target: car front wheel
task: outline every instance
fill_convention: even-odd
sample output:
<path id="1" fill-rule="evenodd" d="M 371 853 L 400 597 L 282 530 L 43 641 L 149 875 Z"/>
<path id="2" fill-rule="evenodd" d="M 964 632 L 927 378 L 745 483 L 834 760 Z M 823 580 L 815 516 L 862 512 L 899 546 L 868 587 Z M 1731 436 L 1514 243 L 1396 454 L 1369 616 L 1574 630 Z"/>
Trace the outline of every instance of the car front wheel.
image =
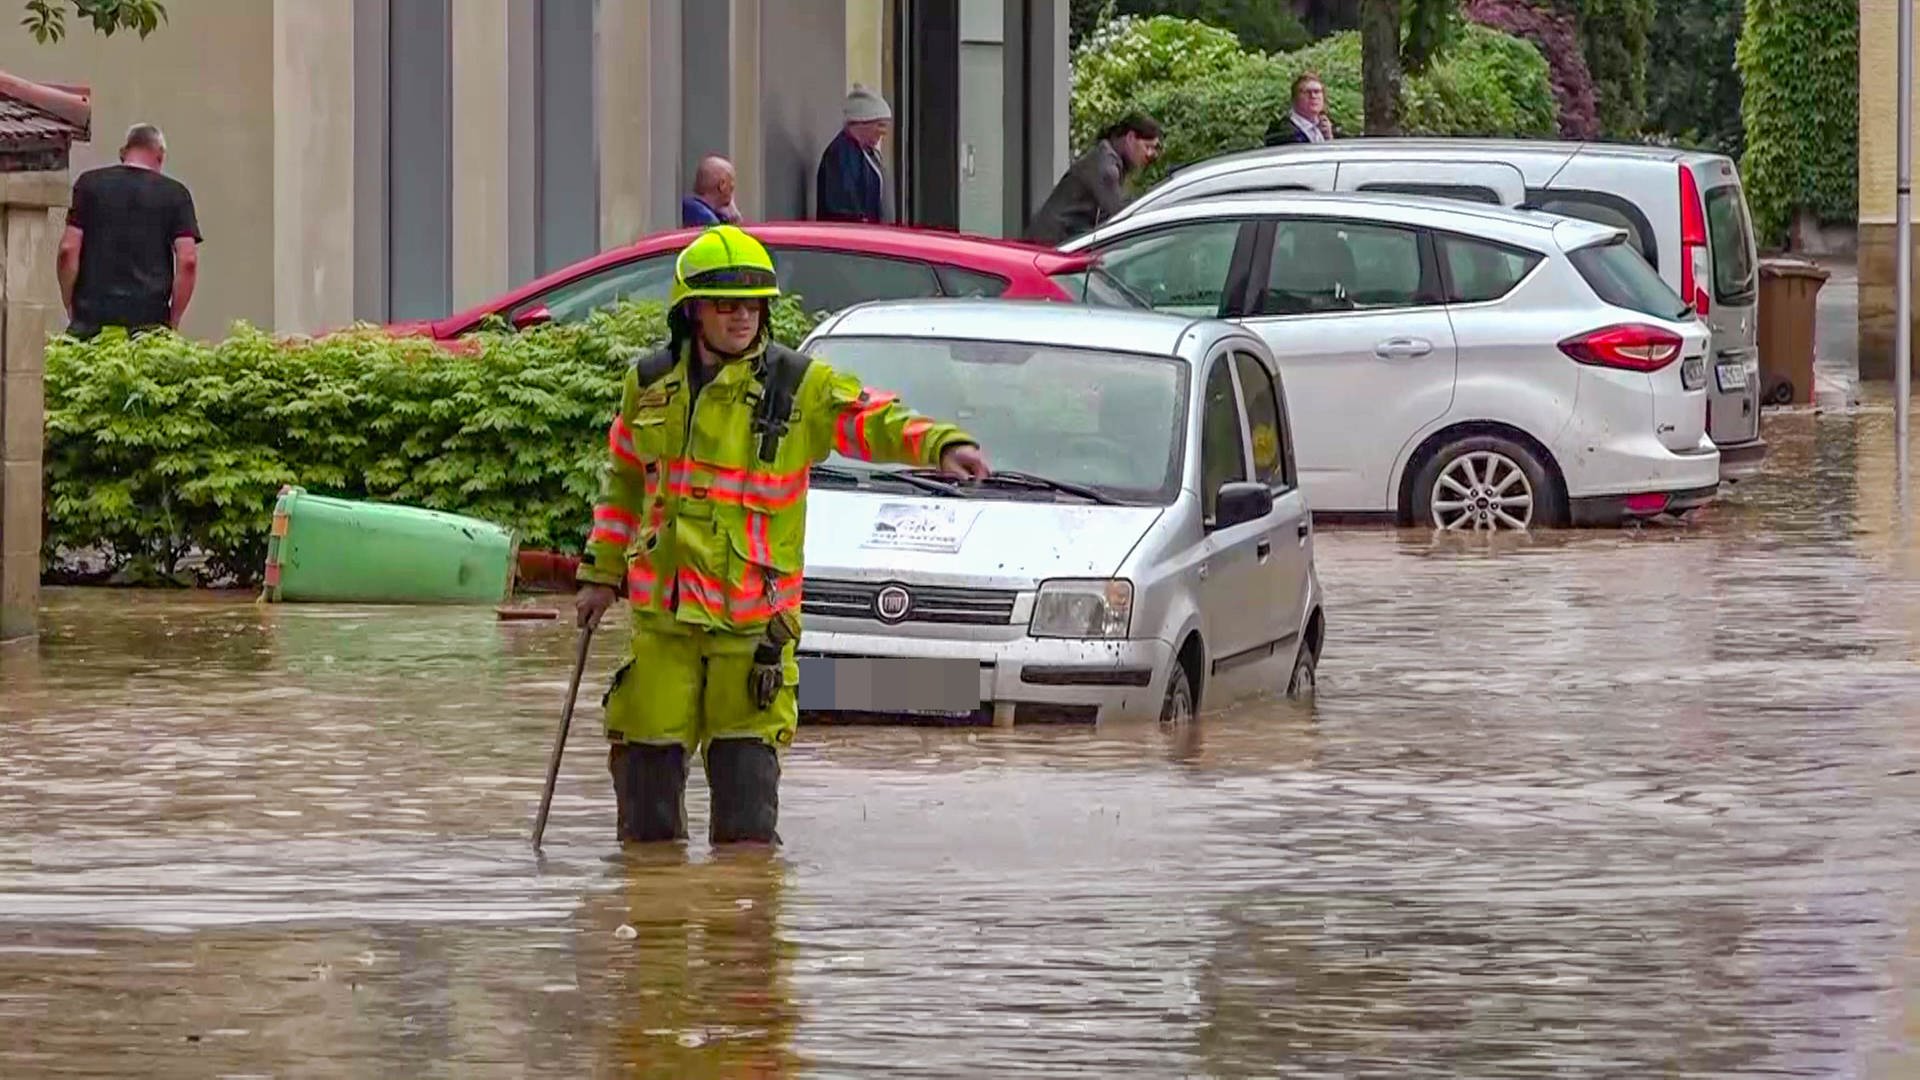
<path id="1" fill-rule="evenodd" d="M 1550 471 L 1529 448 L 1516 441 L 1497 435 L 1479 435 L 1452 440 L 1427 458 L 1414 477 L 1411 492 L 1413 521 L 1444 531 L 1518 531 L 1562 525 L 1564 494 Z"/>
<path id="2" fill-rule="evenodd" d="M 1287 690 L 1288 699 L 1298 702 L 1312 701 L 1315 693 L 1317 674 L 1317 657 L 1312 647 L 1307 644 L 1303 644 L 1296 659 Z"/>
<path id="3" fill-rule="evenodd" d="M 1168 677 L 1161 718 L 1162 724 L 1171 726 L 1188 724 L 1194 719 L 1195 705 L 1190 678 L 1184 664 L 1176 659 Z"/>

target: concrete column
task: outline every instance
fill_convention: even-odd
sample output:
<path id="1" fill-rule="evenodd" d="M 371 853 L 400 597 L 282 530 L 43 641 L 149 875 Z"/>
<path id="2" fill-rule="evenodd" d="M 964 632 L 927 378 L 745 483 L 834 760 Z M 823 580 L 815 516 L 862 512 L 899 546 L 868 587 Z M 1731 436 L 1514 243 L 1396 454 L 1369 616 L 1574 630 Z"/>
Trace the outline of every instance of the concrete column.
<path id="1" fill-rule="evenodd" d="M 886 66 L 890 43 L 887 15 L 890 0 L 846 0 L 845 33 L 846 37 L 845 62 L 847 85 L 858 82 L 881 91 L 891 99 L 891 84 Z"/>
<path id="2" fill-rule="evenodd" d="M 539 0 L 511 0 L 506 15 L 507 59 L 504 83 L 508 101 L 504 122 L 507 158 L 507 288 L 512 288 L 536 277 L 538 210 L 538 62 L 540 23 Z M 456 87 L 460 76 L 456 57 Z"/>
<path id="3" fill-rule="evenodd" d="M 0 640 L 31 636 L 36 632 L 39 601 L 44 419 L 43 364 L 47 334 L 61 325 L 62 310 L 55 270 L 57 243 L 55 224 L 68 202 L 70 189 L 67 172 L 9 174 L 0 178 L 0 245 L 4 245 L 4 272 L 0 274 L 0 318 L 5 322 L 0 338 Z"/>
<path id="4" fill-rule="evenodd" d="M 600 204 L 600 237 L 602 249 L 630 243 L 648 231 L 653 177 L 652 143 L 657 134 L 666 135 L 654 117 L 649 66 L 634 59 L 648 56 L 652 31 L 652 4 L 640 2 L 612 2 L 599 4 L 596 51 L 598 85 L 597 120 L 599 138 Z"/>
<path id="5" fill-rule="evenodd" d="M 453 228 L 451 239 L 451 308 L 458 311 L 505 291 L 509 284 L 509 251 L 511 228 L 510 81 L 509 0 L 461 0 L 451 6 L 451 193 Z"/>
<path id="6" fill-rule="evenodd" d="M 1896 222 L 1897 145 L 1897 11 L 1893 2 L 1862 2 L 1860 6 L 1859 50 L 1858 211 L 1857 247 L 1859 304 L 1857 322 L 1860 376 L 1864 379 L 1892 379 L 1894 374 Z M 1914 368 L 1920 372 L 1920 351 L 1915 351 Z M 1920 41 L 1920 27 L 1915 27 L 1916 39 Z"/>
<path id="7" fill-rule="evenodd" d="M 274 327 L 281 332 L 309 333 L 348 325 L 354 319 L 355 161 L 354 0 L 275 0 L 273 7 L 273 233 Z M 206 259 L 216 258 L 218 238 L 210 234 Z"/>
<path id="8" fill-rule="evenodd" d="M 649 39 L 650 113 L 654 119 L 650 175 L 653 179 L 647 226 L 649 232 L 679 227 L 679 200 L 683 189 L 689 189 L 694 162 L 684 156 L 685 135 L 681 124 L 684 113 L 683 0 L 651 0 L 653 20 Z"/>
<path id="9" fill-rule="evenodd" d="M 1025 4 L 1027 17 L 1024 56 L 1026 101 L 1023 127 L 1026 172 L 1025 202 L 1017 235 L 1023 232 L 1025 219 L 1039 208 L 1070 164 L 1069 131 L 1070 74 L 1068 42 L 1069 32 L 1067 5 L 1038 0 Z"/>
<path id="10" fill-rule="evenodd" d="M 730 42 L 729 68 L 731 93 L 729 125 L 732 135 L 730 156 L 735 164 L 737 183 L 736 204 L 744 218 L 751 221 L 764 218 L 767 206 L 766 189 L 768 181 L 760 100 L 762 65 L 761 40 L 763 17 L 761 0 L 731 0 L 733 33 Z"/>

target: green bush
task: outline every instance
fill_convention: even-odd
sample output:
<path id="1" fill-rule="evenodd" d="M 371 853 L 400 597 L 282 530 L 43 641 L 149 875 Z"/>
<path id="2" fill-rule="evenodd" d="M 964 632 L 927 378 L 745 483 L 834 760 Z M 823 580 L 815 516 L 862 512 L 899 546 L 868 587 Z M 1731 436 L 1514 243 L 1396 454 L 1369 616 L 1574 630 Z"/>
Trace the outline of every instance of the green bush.
<path id="1" fill-rule="evenodd" d="M 665 318 L 659 304 L 634 303 L 596 314 L 585 322 L 514 333 L 490 326 L 454 350 L 421 338 L 395 338 L 366 325 L 314 340 L 279 340 L 245 325 L 214 346 L 159 332 L 131 338 L 113 329 L 86 343 L 62 335 L 50 344 L 46 360 L 47 565 L 59 568 L 85 551 L 126 581 L 256 581 L 262 568 L 275 495 L 287 483 L 346 498 L 402 503 L 476 516 L 514 528 L 526 547 L 578 551 L 585 534 L 626 359 L 665 342 Z M 783 298 L 773 319 L 776 339 L 796 344 L 815 321 Z"/>
<path id="2" fill-rule="evenodd" d="M 1329 113 L 1337 130 L 1351 134 L 1363 129 L 1360 42 L 1358 32 L 1343 32 L 1299 51 L 1269 56 L 1242 52 L 1231 65 L 1212 59 L 1208 73 L 1144 84 L 1131 103 L 1160 120 L 1166 132 L 1160 158 L 1133 182 L 1137 191 L 1151 186 L 1173 168 L 1223 153 L 1259 147 L 1270 124 L 1289 109 L 1291 81 L 1302 72 L 1317 72 L 1326 88 Z M 1408 134 L 1509 136 L 1551 135 L 1556 129 L 1556 110 L 1547 63 L 1530 43 L 1481 26 L 1467 25 L 1423 73 L 1403 80 L 1403 126 Z M 1094 113 L 1094 100 L 1083 98 L 1076 82 L 1073 104 L 1077 130 L 1095 134 L 1109 117 Z M 1077 153 L 1088 144 L 1075 143 Z"/>
<path id="3" fill-rule="evenodd" d="M 1858 98 L 1858 6 L 1851 0 L 1748 0 L 1736 57 L 1744 87 L 1742 111 L 1748 141 L 1740 170 L 1761 244 L 1783 241 L 1797 211 L 1811 211 L 1823 221 L 1852 221 L 1857 214 Z"/>
<path id="4" fill-rule="evenodd" d="M 1079 152 L 1092 145 L 1101 130 L 1138 104 L 1141 96 L 1156 87 L 1217 78 L 1231 73 L 1248 59 L 1233 33 L 1196 21 L 1164 16 L 1142 19 L 1125 15 L 1094 30 L 1074 52 L 1071 64 L 1070 144 Z"/>

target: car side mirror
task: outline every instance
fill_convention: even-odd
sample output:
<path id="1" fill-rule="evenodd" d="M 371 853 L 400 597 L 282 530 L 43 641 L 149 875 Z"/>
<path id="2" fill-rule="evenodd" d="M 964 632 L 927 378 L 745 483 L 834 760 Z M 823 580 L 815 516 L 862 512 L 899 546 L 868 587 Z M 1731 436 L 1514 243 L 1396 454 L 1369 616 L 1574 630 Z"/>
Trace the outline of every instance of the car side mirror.
<path id="1" fill-rule="evenodd" d="M 1271 490 L 1263 483 L 1241 481 L 1222 484 L 1217 496 L 1214 529 L 1222 529 L 1262 519 L 1273 512 L 1274 500 Z"/>
<path id="2" fill-rule="evenodd" d="M 552 316 L 548 307 L 543 304 L 538 304 L 519 313 L 512 318 L 511 325 L 517 330 L 523 330 L 532 327 L 546 324 L 552 322 Z"/>

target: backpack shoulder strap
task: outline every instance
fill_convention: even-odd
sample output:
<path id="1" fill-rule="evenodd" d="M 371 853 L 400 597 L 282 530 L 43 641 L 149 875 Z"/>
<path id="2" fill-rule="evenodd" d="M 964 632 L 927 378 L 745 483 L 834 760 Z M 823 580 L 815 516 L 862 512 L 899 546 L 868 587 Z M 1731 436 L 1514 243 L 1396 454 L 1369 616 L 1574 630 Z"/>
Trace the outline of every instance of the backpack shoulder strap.
<path id="1" fill-rule="evenodd" d="M 670 344 L 650 354 L 645 354 L 632 361 L 639 387 L 643 389 L 658 381 L 670 372 L 677 363 L 677 358 Z"/>
<path id="2" fill-rule="evenodd" d="M 769 342 L 766 353 L 766 364 L 761 403 L 755 419 L 755 428 L 761 437 L 760 456 L 762 461 L 770 463 L 777 459 L 780 439 L 786 434 L 795 398 L 813 358 L 776 342 Z"/>
<path id="3" fill-rule="evenodd" d="M 766 384 L 766 391 L 783 402 L 778 417 L 783 422 L 790 413 L 793 399 L 813 361 L 812 357 L 776 342 L 770 342 L 767 349 L 769 372 Z"/>

